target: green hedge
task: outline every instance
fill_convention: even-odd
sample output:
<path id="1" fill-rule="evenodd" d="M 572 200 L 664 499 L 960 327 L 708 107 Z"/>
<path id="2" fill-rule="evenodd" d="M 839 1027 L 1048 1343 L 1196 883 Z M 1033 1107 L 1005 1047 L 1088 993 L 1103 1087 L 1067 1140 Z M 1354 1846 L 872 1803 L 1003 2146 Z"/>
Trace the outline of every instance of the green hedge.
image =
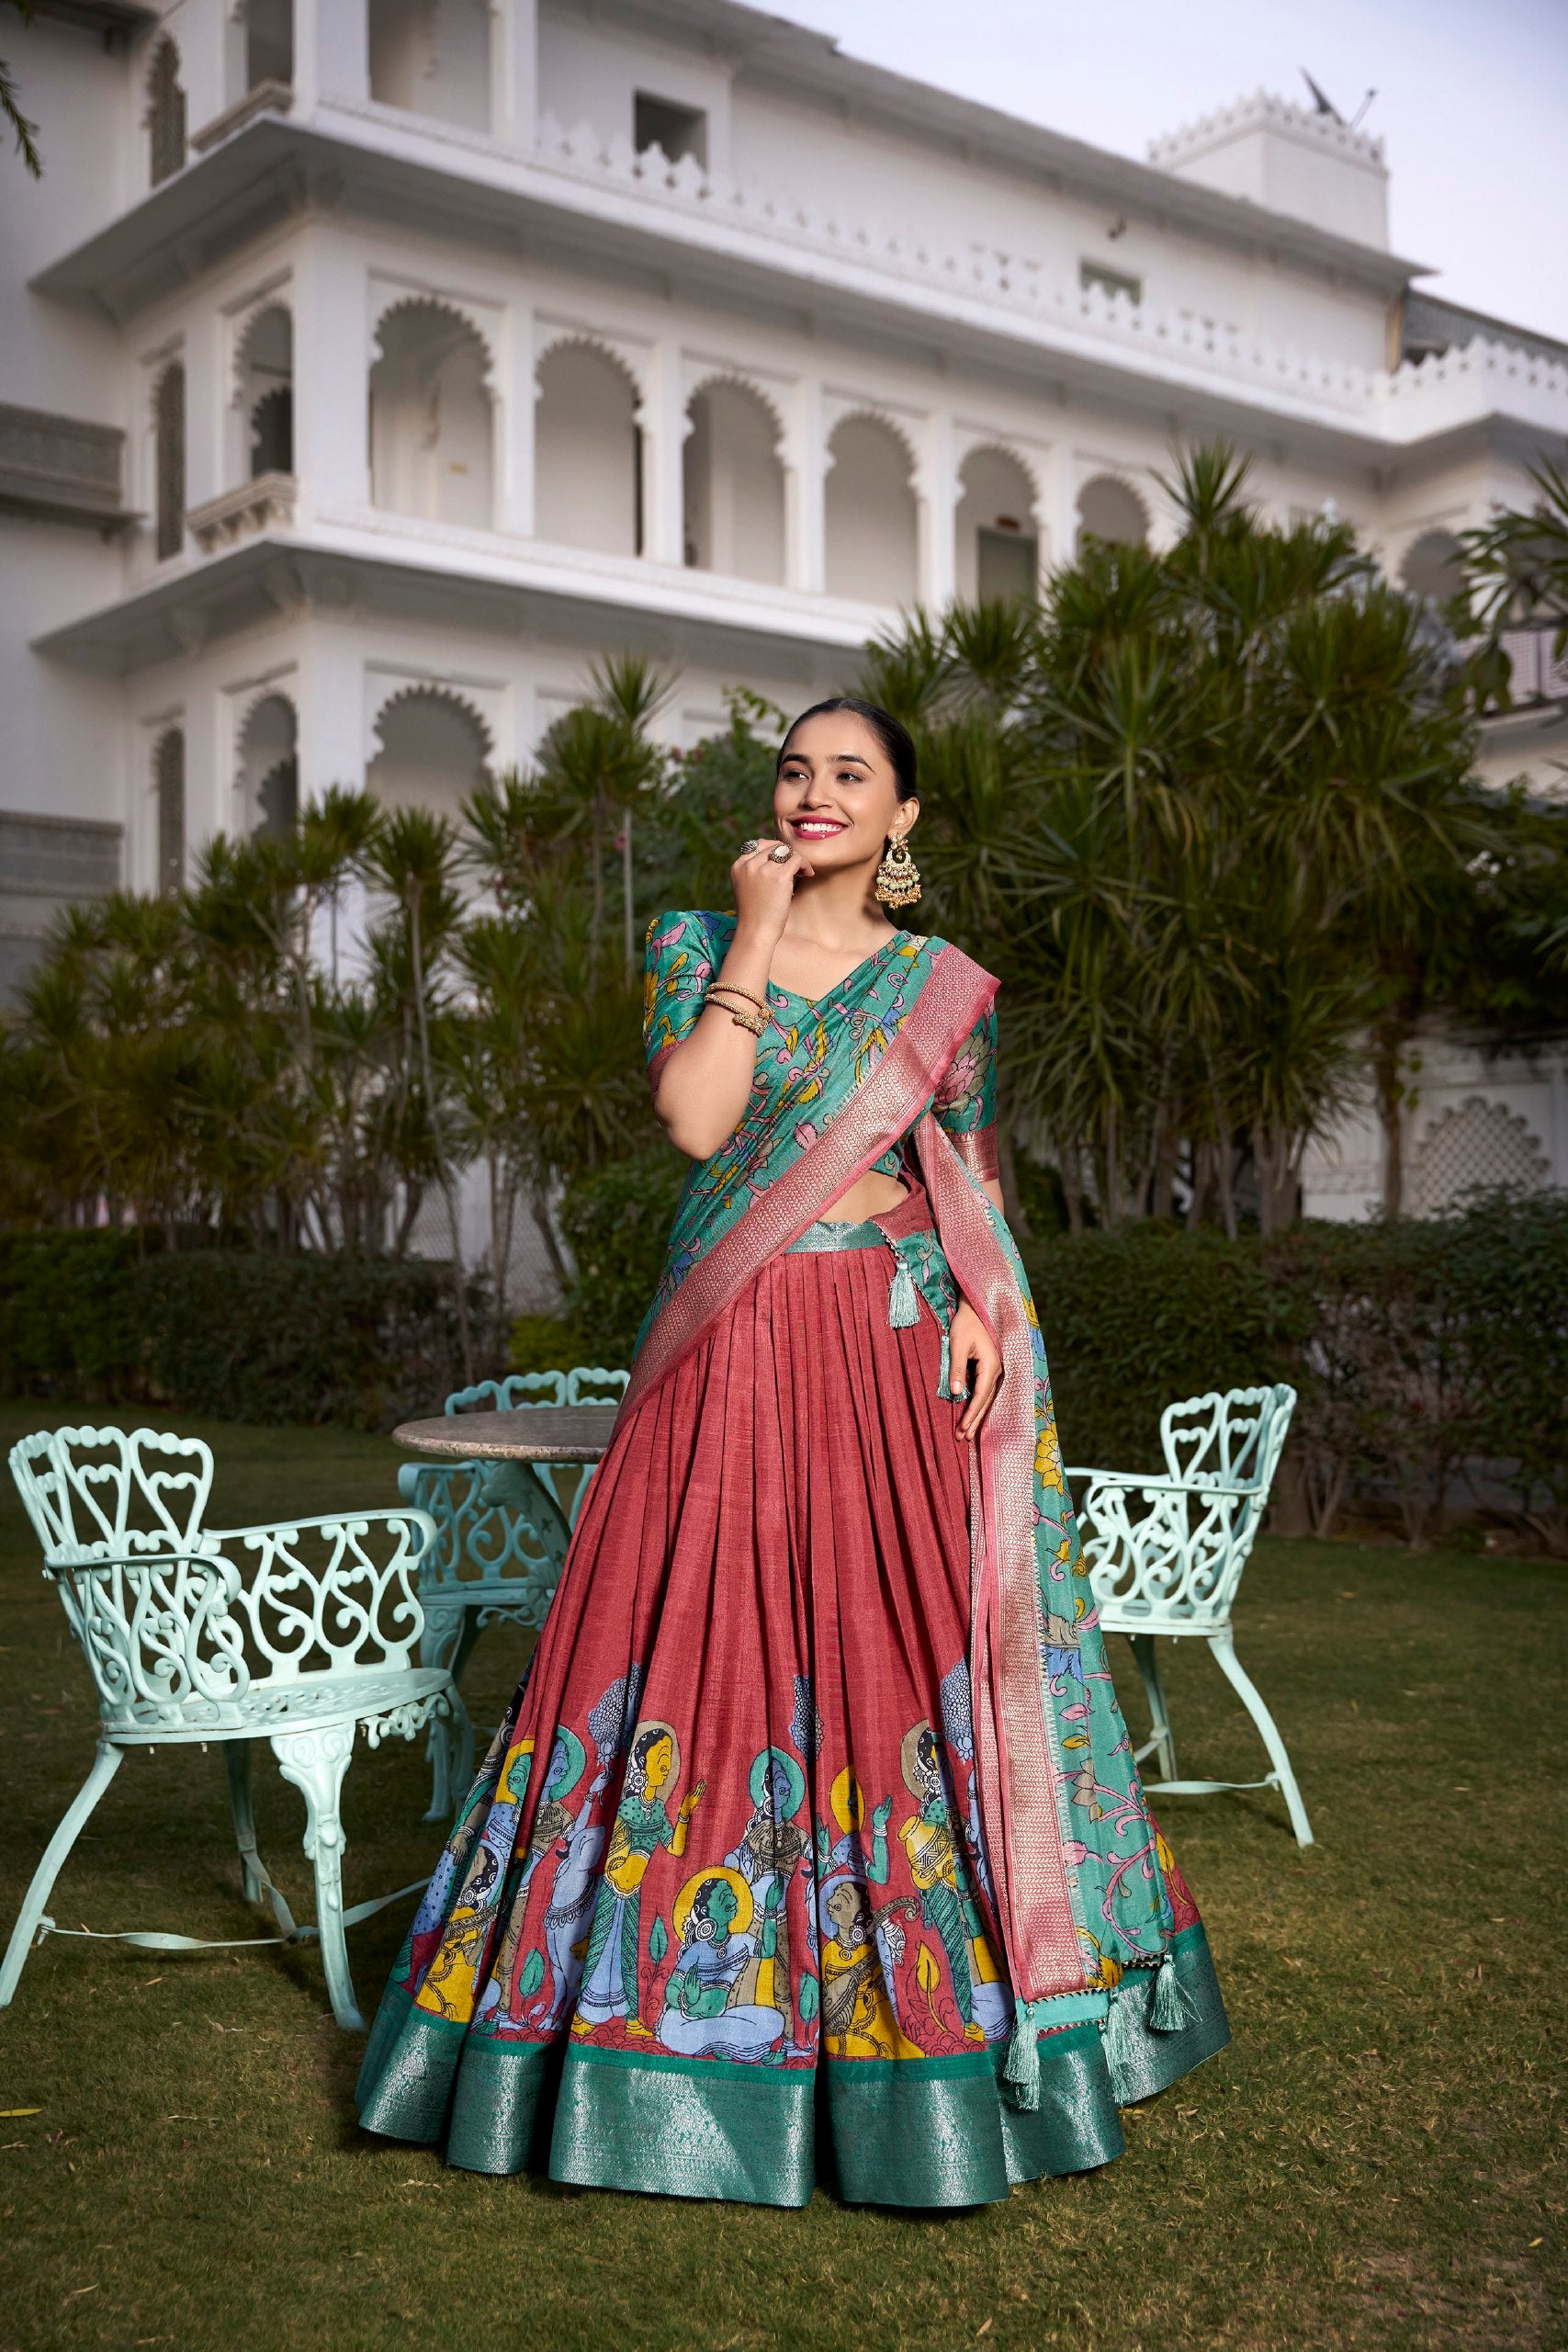
<path id="1" fill-rule="evenodd" d="M 576 1278 L 567 1311 L 585 1360 L 613 1366 L 629 1364 L 639 1328 L 662 1271 L 667 1241 L 688 1164 L 668 1146 L 661 1146 L 581 1178 L 568 1192 L 559 1219 L 576 1262 Z"/>
<path id="2" fill-rule="evenodd" d="M 1412 1541 L 1422 1540 L 1476 1469 L 1556 1546 L 1568 1547 L 1568 1194 L 1479 1197 L 1463 1214 L 1440 1220 L 1303 1227 L 1279 1238 L 1226 1239 L 1152 1227 L 1037 1239 L 1028 1251 L 1069 1463 L 1156 1468 L 1161 1408 L 1182 1396 L 1284 1378 L 1301 1393 L 1280 1494 L 1298 1521 L 1326 1532 L 1352 1493 L 1396 1501 Z M 267 1256 L 231 1249 L 143 1256 L 134 1235 L 55 1232 L 0 1235 L 0 1392 L 158 1403 L 242 1421 L 340 1421 L 373 1429 L 434 1407 L 461 1375 L 448 1270 L 427 1262 Z M 528 1358 L 626 1364 L 659 1275 L 684 1168 L 663 1148 L 580 1179 L 561 1212 L 579 1272 L 564 1322 L 525 1317 L 513 1340 Z"/>
<path id="3" fill-rule="evenodd" d="M 1568 1541 L 1568 1193 L 1533 1195 L 1487 1194 L 1443 1220 L 1304 1225 L 1280 1238 L 1225 1239 L 1149 1227 L 1042 1240 L 1027 1252 L 1052 1368 L 1064 1444 L 1070 1461 L 1128 1467 L 1158 1464 L 1158 1414 L 1168 1400 L 1213 1389 L 1284 1378 L 1300 1392 L 1283 1489 L 1303 1521 L 1325 1533 L 1352 1492 L 1396 1501 L 1411 1541 L 1424 1540 L 1476 1469 L 1557 1547 Z"/>
<path id="4" fill-rule="evenodd" d="M 338 1422 L 375 1430 L 412 1413 L 434 1411 L 462 1375 L 449 1272 L 429 1261 L 355 1259 L 310 1254 L 284 1258 L 233 1249 L 142 1256 L 135 1236 L 107 1232 L 0 1235 L 0 1393 L 169 1405 L 189 1412 L 249 1422 Z"/>

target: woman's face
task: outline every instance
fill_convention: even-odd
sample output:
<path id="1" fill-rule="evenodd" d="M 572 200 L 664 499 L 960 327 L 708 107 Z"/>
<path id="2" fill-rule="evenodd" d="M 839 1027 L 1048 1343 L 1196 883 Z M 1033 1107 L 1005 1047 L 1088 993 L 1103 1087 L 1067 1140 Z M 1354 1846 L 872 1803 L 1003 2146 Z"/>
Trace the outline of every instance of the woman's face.
<path id="1" fill-rule="evenodd" d="M 895 770 L 872 728 L 854 712 L 826 712 L 802 722 L 793 732 L 776 780 L 773 807 L 780 837 L 802 852 L 817 875 L 879 862 L 889 836 L 907 832 L 919 813 L 918 800 L 898 801 Z"/>

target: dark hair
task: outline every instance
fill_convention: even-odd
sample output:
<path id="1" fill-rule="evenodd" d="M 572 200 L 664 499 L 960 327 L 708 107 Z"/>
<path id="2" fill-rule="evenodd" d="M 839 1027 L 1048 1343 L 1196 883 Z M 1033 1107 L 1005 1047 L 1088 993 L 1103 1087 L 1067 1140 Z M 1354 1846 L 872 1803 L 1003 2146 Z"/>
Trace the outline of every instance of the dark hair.
<path id="1" fill-rule="evenodd" d="M 825 699 L 799 713 L 791 723 L 779 752 L 775 774 L 781 769 L 795 734 L 805 722 L 818 716 L 846 711 L 860 718 L 870 727 L 895 772 L 897 799 L 901 802 L 918 796 L 917 752 L 913 737 L 902 722 L 886 709 L 857 696 L 842 695 Z"/>

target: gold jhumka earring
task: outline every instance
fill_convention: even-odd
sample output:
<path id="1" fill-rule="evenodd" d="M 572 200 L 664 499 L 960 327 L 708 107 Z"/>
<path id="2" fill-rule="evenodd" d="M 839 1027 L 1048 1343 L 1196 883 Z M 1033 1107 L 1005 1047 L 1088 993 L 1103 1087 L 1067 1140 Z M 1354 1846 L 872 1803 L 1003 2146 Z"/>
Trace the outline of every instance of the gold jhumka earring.
<path id="1" fill-rule="evenodd" d="M 919 868 L 903 836 L 896 835 L 890 838 L 875 876 L 875 896 L 886 908 L 901 908 L 914 904 L 920 898 L 922 887 Z"/>

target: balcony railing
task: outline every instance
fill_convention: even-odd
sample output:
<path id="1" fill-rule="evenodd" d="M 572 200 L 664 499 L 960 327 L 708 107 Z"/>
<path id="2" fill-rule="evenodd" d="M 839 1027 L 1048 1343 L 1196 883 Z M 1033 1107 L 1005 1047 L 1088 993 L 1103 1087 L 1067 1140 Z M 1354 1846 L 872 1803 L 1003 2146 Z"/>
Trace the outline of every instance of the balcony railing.
<path id="1" fill-rule="evenodd" d="M 293 522 L 298 483 L 293 473 L 266 472 L 187 512 L 186 523 L 200 551 L 209 555 L 243 538 L 274 527 L 290 527 Z"/>

